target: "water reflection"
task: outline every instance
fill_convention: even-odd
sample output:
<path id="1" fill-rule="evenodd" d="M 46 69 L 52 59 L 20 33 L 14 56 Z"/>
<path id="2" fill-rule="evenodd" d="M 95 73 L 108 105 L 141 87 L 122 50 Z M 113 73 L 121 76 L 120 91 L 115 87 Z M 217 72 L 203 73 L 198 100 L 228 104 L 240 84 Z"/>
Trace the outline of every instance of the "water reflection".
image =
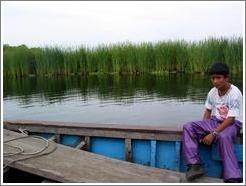
<path id="1" fill-rule="evenodd" d="M 23 103 L 28 104 L 38 100 L 45 101 L 45 100 L 51 103 L 59 102 L 65 99 L 69 99 L 80 96 L 82 100 L 86 101 L 91 97 L 95 96 L 99 99 L 104 100 L 110 100 L 119 101 L 129 99 L 132 101 L 147 101 L 152 98 L 171 99 L 187 101 L 199 102 L 204 100 L 204 96 L 206 96 L 207 92 L 211 87 L 208 77 L 196 75 L 189 76 L 173 74 L 175 75 L 158 76 L 156 75 L 132 76 L 116 76 L 108 75 L 100 76 L 78 77 L 41 78 L 4 79 L 4 99 L 13 99 L 17 98 L 23 101 Z M 241 84 L 238 78 L 236 84 L 242 89 L 242 82 Z M 30 99 L 33 95 L 36 99 Z"/>
<path id="2" fill-rule="evenodd" d="M 66 121 L 74 121 L 94 123 L 125 123 L 129 124 L 133 123 L 163 125 L 169 123 L 171 126 L 180 124 L 188 120 L 201 117 L 204 103 L 207 93 L 212 86 L 207 76 L 195 75 L 172 74 L 170 75 L 161 75 L 121 76 L 106 75 L 82 77 L 77 76 L 69 77 L 47 78 L 40 78 L 4 79 L 4 119 L 28 119 Z M 234 77 L 232 82 L 242 90 L 242 78 L 238 78 Z"/>

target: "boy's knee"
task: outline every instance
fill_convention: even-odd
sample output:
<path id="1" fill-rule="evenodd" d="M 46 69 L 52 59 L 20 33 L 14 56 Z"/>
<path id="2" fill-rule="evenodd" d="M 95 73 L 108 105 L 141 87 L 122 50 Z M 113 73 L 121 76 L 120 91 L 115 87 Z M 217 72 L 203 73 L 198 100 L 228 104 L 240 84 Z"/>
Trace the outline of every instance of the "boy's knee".
<path id="1" fill-rule="evenodd" d="M 192 128 L 192 122 L 189 122 L 183 125 L 183 130 L 188 130 Z"/>

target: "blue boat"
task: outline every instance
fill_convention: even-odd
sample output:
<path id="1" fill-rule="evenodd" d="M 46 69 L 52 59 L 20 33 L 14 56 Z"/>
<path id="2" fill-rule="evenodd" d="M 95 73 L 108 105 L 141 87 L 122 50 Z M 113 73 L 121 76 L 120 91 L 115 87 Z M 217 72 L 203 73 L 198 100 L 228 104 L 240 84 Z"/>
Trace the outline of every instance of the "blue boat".
<path id="1" fill-rule="evenodd" d="M 109 157 L 148 166 L 182 172 L 185 172 L 186 168 L 187 168 L 182 157 L 182 131 L 163 127 L 158 127 L 108 124 L 89 124 L 70 122 L 58 122 L 36 121 L 27 121 L 20 120 L 16 121 L 4 121 L 4 128 L 10 130 L 15 131 L 22 130 L 26 131 L 30 134 L 40 135 L 48 139 L 51 139 L 58 143 Z M 215 144 L 208 146 L 201 144 L 200 147 L 200 155 L 206 170 L 206 176 L 218 178 L 222 178 L 222 162 L 218 151 Z M 234 144 L 234 149 L 241 169 L 243 172 L 243 137 L 241 132 Z"/>

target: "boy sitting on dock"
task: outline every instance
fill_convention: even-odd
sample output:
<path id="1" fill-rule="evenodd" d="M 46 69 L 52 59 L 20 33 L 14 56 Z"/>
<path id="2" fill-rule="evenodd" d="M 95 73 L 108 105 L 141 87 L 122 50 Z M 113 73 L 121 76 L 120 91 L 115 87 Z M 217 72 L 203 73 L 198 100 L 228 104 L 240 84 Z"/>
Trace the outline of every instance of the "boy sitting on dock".
<path id="1" fill-rule="evenodd" d="M 190 181 L 203 175 L 205 172 L 200 159 L 198 149 L 199 141 L 209 146 L 213 143 L 218 143 L 218 147 L 223 164 L 223 174 L 224 182 L 242 182 L 242 174 L 240 169 L 234 152 L 233 143 L 242 126 L 243 117 L 242 116 L 243 111 L 242 108 L 242 94 L 238 88 L 232 84 L 229 83 L 229 67 L 224 63 L 214 63 L 209 72 L 213 86 L 214 86 L 207 95 L 207 99 L 205 103 L 205 110 L 202 121 L 194 121 L 186 123 L 183 127 L 183 154 L 188 168 L 186 175 L 187 180 Z"/>

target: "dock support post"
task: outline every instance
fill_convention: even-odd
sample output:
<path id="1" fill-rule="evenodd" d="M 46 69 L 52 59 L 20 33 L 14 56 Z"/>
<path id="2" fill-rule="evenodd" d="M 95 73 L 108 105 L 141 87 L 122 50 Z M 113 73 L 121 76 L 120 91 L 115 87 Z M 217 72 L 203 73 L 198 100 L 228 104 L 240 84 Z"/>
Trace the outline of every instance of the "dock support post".
<path id="1" fill-rule="evenodd" d="M 156 140 L 151 140 L 151 155 L 150 160 L 151 158 L 150 165 L 151 167 L 155 167 L 156 165 Z"/>
<path id="2" fill-rule="evenodd" d="M 131 162 L 132 162 L 132 148 L 131 139 L 127 138 L 125 140 L 125 160 Z"/>

